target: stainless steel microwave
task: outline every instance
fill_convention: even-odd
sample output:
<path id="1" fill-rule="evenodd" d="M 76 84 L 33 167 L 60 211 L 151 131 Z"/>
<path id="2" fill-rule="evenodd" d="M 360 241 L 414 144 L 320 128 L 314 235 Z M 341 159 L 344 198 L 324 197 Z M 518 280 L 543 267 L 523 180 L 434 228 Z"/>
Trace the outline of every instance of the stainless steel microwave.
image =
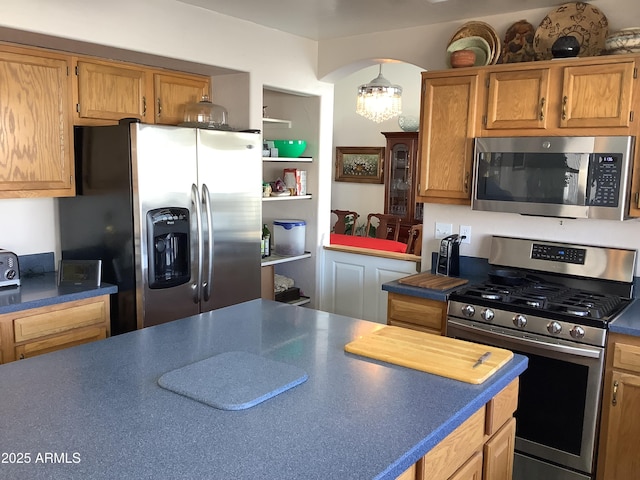
<path id="1" fill-rule="evenodd" d="M 628 218 L 630 189 L 634 144 L 634 136 L 594 136 L 590 137 L 528 137 L 476 138 L 474 144 L 474 167 L 472 201 L 472 210 L 516 213 L 528 215 L 573 218 L 591 218 L 617 220 Z"/>

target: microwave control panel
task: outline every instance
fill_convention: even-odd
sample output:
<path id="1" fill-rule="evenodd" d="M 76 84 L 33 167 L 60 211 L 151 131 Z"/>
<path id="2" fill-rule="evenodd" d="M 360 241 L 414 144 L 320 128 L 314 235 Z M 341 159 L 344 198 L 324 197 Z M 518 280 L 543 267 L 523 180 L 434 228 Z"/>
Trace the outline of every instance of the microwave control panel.
<path id="1" fill-rule="evenodd" d="M 620 187 L 620 183 L 622 175 L 622 154 L 609 154 L 598 153 L 590 155 L 590 160 L 588 180 L 587 204 L 591 206 L 617 207 L 619 203 Z"/>

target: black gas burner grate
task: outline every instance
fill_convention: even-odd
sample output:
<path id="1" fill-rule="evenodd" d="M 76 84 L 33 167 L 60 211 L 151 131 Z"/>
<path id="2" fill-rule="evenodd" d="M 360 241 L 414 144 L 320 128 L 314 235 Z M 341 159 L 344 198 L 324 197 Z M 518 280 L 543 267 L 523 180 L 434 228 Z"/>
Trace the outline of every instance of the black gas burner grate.
<path id="1" fill-rule="evenodd" d="M 620 310 L 624 300 L 617 296 L 596 293 L 572 288 L 557 284 L 543 283 L 537 282 L 527 282 L 523 285 L 512 286 L 500 285 L 489 282 L 471 285 L 455 294 L 456 300 L 482 305 L 484 303 L 498 309 L 502 303 L 505 308 L 512 310 L 517 307 L 536 310 L 541 314 L 545 311 L 572 318 L 576 317 L 596 319 L 605 319 Z"/>

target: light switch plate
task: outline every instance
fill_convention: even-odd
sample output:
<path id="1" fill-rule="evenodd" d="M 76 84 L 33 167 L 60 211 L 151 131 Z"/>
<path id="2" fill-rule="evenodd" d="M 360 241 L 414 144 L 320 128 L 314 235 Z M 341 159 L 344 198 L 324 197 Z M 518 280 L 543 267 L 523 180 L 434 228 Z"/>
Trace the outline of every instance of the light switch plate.
<path id="1" fill-rule="evenodd" d="M 435 227 L 435 238 L 439 239 L 443 238 L 452 234 L 452 224 L 448 224 L 436 222 Z"/>

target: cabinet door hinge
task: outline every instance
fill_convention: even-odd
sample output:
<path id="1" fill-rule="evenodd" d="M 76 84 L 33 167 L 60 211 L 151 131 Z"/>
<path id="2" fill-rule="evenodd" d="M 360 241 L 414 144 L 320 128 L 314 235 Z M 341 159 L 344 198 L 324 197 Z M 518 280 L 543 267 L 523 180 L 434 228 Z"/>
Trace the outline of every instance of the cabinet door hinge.
<path id="1" fill-rule="evenodd" d="M 630 122 L 633 122 L 634 118 L 634 112 L 632 111 L 630 111 Z"/>
<path id="2" fill-rule="evenodd" d="M 70 74 L 70 69 L 68 65 L 66 68 L 66 73 L 67 71 L 66 75 L 69 76 Z"/>
<path id="3" fill-rule="evenodd" d="M 80 107 L 78 102 L 76 105 L 76 112 L 79 113 L 80 113 Z"/>
<path id="4" fill-rule="evenodd" d="M 78 71 L 78 67 L 76 64 L 75 69 L 75 75 L 78 76 L 79 70 Z"/>
<path id="5" fill-rule="evenodd" d="M 485 81 L 486 88 L 489 88 L 490 83 L 490 79 L 488 78 L 486 78 Z"/>
<path id="6" fill-rule="evenodd" d="M 634 67 L 633 74 L 633 78 L 636 79 L 637 77 L 637 67 Z"/>
<path id="7" fill-rule="evenodd" d="M 487 124 L 487 117 L 488 116 L 484 115 L 482 117 L 482 125 L 486 126 Z"/>

